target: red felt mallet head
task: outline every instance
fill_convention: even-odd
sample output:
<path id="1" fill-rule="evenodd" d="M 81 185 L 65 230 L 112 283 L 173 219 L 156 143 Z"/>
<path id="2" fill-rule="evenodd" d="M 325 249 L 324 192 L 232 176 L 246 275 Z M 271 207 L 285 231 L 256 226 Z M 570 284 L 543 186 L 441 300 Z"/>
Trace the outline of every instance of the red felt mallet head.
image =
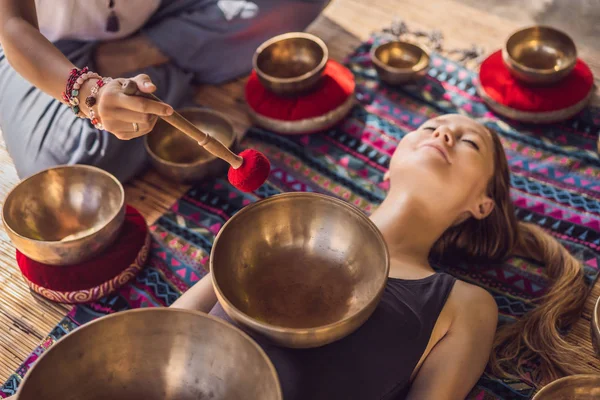
<path id="1" fill-rule="evenodd" d="M 228 179 L 231 184 L 242 192 L 252 192 L 256 190 L 265 182 L 269 175 L 270 171 L 270 163 L 266 156 L 256 150 L 250 149 L 246 149 L 239 154 L 243 161 L 241 165 L 237 169 L 232 166 L 229 168 L 228 175 Z"/>
<path id="2" fill-rule="evenodd" d="M 198 144 L 215 156 L 227 162 L 230 166 L 228 174 L 228 178 L 231 184 L 238 189 L 244 192 L 252 192 L 259 188 L 266 180 L 270 172 L 270 162 L 263 154 L 255 150 L 251 149 L 244 150 L 238 155 L 234 154 L 231 150 L 216 139 L 210 135 L 202 131 L 194 124 L 189 121 L 175 110 L 171 116 L 160 116 L 163 120 L 198 142 Z M 144 97 L 161 102 L 159 98 L 152 94 L 139 92 L 137 85 L 134 81 L 127 81 L 123 83 L 123 90 L 125 94 L 131 96 L 135 95 Z"/>

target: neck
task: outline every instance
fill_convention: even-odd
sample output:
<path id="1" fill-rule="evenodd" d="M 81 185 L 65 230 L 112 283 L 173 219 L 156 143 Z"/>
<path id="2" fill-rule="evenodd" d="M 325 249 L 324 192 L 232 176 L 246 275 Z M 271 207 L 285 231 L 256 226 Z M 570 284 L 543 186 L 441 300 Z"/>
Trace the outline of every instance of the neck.
<path id="1" fill-rule="evenodd" d="M 399 264 L 424 267 L 429 268 L 428 258 L 430 251 L 434 244 L 452 222 L 446 217 L 426 205 L 433 204 L 406 191 L 392 189 L 378 209 L 372 214 L 371 219 L 382 233 L 387 244 L 391 259 Z"/>

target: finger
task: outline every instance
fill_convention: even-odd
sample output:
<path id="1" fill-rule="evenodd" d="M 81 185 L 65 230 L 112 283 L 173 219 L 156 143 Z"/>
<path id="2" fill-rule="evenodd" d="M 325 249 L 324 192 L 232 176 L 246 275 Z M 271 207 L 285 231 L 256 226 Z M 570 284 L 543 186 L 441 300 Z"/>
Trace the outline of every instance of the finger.
<path id="1" fill-rule="evenodd" d="M 153 93 L 156 89 L 156 87 L 148 75 L 144 74 L 141 74 L 131 79 L 137 84 L 138 88 L 141 92 L 148 93 Z"/>
<path id="2" fill-rule="evenodd" d="M 173 112 L 173 108 L 169 105 L 164 103 L 138 96 L 130 96 L 120 93 L 118 97 L 118 107 L 145 114 L 152 114 L 160 116 L 170 116 Z"/>
<path id="3" fill-rule="evenodd" d="M 110 115 L 113 120 L 121 121 L 130 123 L 147 124 L 153 125 L 159 117 L 154 114 L 146 113 L 142 113 L 122 108 L 118 108 L 111 111 Z"/>
<path id="4" fill-rule="evenodd" d="M 134 123 L 130 123 L 121 121 L 116 121 L 113 120 L 105 122 L 104 129 L 113 134 L 118 138 L 122 140 L 128 140 L 136 138 L 144 135 L 150 132 L 153 126 L 147 124 L 141 123 L 143 124 L 137 123 L 137 131 Z"/>

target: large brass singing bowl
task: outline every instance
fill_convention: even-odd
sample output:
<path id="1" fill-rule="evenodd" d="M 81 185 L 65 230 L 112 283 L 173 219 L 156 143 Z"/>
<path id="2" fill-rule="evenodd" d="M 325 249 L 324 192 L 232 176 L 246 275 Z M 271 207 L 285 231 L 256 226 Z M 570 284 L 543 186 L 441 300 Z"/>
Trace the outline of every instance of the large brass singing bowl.
<path id="1" fill-rule="evenodd" d="M 572 375 L 557 380 L 542 388 L 533 398 L 533 400 L 596 400 L 600 398 L 600 375 Z"/>
<path id="2" fill-rule="evenodd" d="M 596 301 L 592 316 L 591 327 L 591 336 L 593 347 L 598 357 L 600 357 L 600 296 Z"/>
<path id="3" fill-rule="evenodd" d="M 398 85 L 408 83 L 416 80 L 425 76 L 429 68 L 430 61 L 430 57 L 427 51 L 422 47 L 416 44 L 397 40 L 384 43 L 377 46 L 373 47 L 370 53 L 371 60 L 378 75 L 381 80 L 391 85 Z"/>
<path id="4" fill-rule="evenodd" d="M 16 400 L 113 400 L 130 399 L 159 400 L 197 400 L 201 399 L 224 400 L 281 400 L 282 396 L 277 374 L 271 362 L 261 348 L 244 333 L 230 324 L 200 312 L 163 308 L 152 308 L 126 311 L 104 317 L 83 326 L 66 336 L 46 351 L 27 374 L 17 393 Z"/>
<path id="5" fill-rule="evenodd" d="M 253 57 L 253 66 L 261 83 L 268 89 L 275 93 L 282 95 L 291 95 L 305 92 L 314 88 L 319 82 L 328 60 L 328 48 L 321 39 L 311 34 L 300 32 L 292 32 L 273 37 L 262 44 L 258 47 Z"/>
<path id="6" fill-rule="evenodd" d="M 575 44 L 571 38 L 565 33 L 553 28 L 544 26 L 535 26 L 520 30 L 512 34 L 506 42 L 502 52 L 503 60 L 512 75 L 525 82 L 536 84 L 551 84 L 564 78 L 573 70 L 577 60 L 577 52 Z"/>
<path id="7" fill-rule="evenodd" d="M 225 174 L 229 165 L 224 161 L 212 155 L 191 138 L 163 120 L 159 120 L 152 132 L 145 137 L 145 145 L 153 166 L 161 175 L 179 182 L 190 183 L 210 177 L 214 177 Z M 232 124 L 226 117 L 217 111 L 197 108 L 186 108 L 178 112 L 201 130 L 215 138 L 227 147 L 231 149 L 235 146 L 236 140 L 235 132 Z"/>
<path id="8" fill-rule="evenodd" d="M 239 324 L 281 346 L 293 348 L 318 347 L 338 340 L 353 332 L 367 320 L 377 305 L 388 277 L 389 261 L 387 247 L 379 230 L 361 211 L 345 202 L 328 196 L 309 193 L 288 193 L 269 198 L 244 208 L 225 224 L 214 241 L 210 260 L 213 282 L 218 299 L 228 315 Z"/>
<path id="9" fill-rule="evenodd" d="M 80 165 L 55 167 L 38 173 L 20 182 L 8 195 L 3 205 L 2 216 L 7 233 L 16 248 L 31 259 L 50 265 L 69 265 L 78 263 L 94 257 L 115 241 L 119 233 L 125 219 L 125 196 L 123 186 L 113 175 L 96 167 Z"/>

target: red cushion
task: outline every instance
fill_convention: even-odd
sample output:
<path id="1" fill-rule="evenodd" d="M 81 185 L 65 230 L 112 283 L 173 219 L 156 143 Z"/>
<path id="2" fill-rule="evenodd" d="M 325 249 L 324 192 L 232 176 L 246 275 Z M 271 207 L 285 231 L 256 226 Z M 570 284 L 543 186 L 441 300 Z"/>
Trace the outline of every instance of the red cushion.
<path id="1" fill-rule="evenodd" d="M 16 258 L 21 272 L 29 282 L 46 289 L 63 292 L 72 292 L 92 288 L 111 280 L 127 269 L 138 260 L 139 253 L 147 250 L 145 246 L 148 235 L 148 230 L 145 219 L 134 207 L 127 206 L 125 222 L 119 235 L 114 244 L 96 258 L 80 264 L 68 266 L 57 266 L 47 265 L 30 259 L 17 250 Z"/>
<path id="2" fill-rule="evenodd" d="M 582 60 L 578 60 L 574 69 L 566 78 L 554 84 L 546 86 L 532 86 L 518 80 L 512 76 L 503 61 L 501 51 L 497 51 L 487 58 L 481 65 L 479 75 L 480 83 L 487 95 L 497 102 L 516 110 L 532 112 L 545 112 L 561 110 L 579 103 L 586 98 L 593 86 L 593 76 L 591 70 Z"/>
<path id="3" fill-rule="evenodd" d="M 248 105 L 257 113 L 269 118 L 286 121 L 296 121 L 320 116 L 336 109 L 346 102 L 354 92 L 355 84 L 354 77 L 350 70 L 333 60 L 329 60 L 318 88 L 309 93 L 294 97 L 283 97 L 269 91 L 261 84 L 255 71 L 252 72 L 246 85 L 245 94 Z"/>

